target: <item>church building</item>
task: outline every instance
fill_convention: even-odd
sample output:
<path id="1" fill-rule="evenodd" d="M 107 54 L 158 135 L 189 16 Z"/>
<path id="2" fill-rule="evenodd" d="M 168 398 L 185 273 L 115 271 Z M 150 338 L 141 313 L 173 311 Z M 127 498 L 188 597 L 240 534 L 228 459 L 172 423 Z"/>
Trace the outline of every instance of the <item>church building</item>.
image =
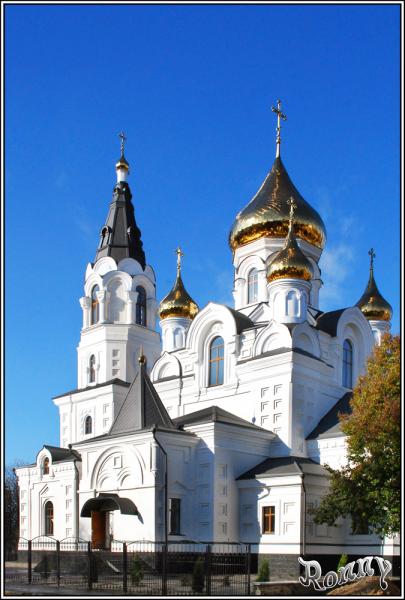
<path id="1" fill-rule="evenodd" d="M 366 524 L 355 519 L 340 519 L 334 527 L 314 524 L 311 508 L 316 507 L 328 487 L 328 473 L 323 465 L 339 468 L 346 460 L 345 437 L 340 429 L 338 414 L 350 412 L 352 390 L 373 348 L 390 329 L 391 307 L 378 291 L 374 276 L 374 251 L 370 251 L 370 277 L 363 296 L 351 306 L 326 312 L 320 307 L 321 273 L 318 263 L 326 242 L 325 226 L 319 213 L 305 200 L 292 182 L 280 155 L 280 119 L 285 118 L 279 102 L 274 110 L 278 121 L 275 161 L 259 190 L 235 218 L 229 237 L 234 269 L 233 307 L 211 302 L 200 308 L 187 292 L 181 273 L 182 250 L 177 249 L 177 268 L 173 288 L 160 303 L 156 297 L 156 279 L 153 267 L 147 263 L 128 180 L 129 168 L 121 135 L 121 155 L 116 165 L 117 179 L 94 259 L 87 265 L 81 306 L 83 318 L 77 350 L 77 387 L 52 399 L 59 410 L 59 446 L 43 445 L 34 463 L 17 469 L 20 498 L 20 535 L 26 539 L 45 536 L 91 540 L 94 548 L 109 548 L 113 540 L 250 542 L 253 554 L 268 555 L 297 571 L 297 557 L 339 557 L 342 553 L 359 556 L 379 554 L 391 559 L 395 553 L 394 540 L 370 535 Z"/>

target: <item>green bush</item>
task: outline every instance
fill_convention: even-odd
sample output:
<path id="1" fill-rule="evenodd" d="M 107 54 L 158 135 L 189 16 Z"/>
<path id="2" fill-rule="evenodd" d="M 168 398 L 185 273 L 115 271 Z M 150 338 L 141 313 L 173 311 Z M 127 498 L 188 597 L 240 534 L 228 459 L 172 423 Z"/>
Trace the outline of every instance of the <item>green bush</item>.
<path id="1" fill-rule="evenodd" d="M 192 576 L 192 590 L 196 592 L 202 592 L 204 587 L 204 564 L 201 558 L 199 558 L 194 565 Z"/>
<path id="2" fill-rule="evenodd" d="M 142 569 L 142 566 L 141 561 L 138 555 L 135 555 L 132 560 L 130 566 L 129 572 L 131 580 L 131 583 L 135 585 L 139 585 L 141 582 L 144 576 Z"/>
<path id="3" fill-rule="evenodd" d="M 342 554 L 339 560 L 337 567 L 337 571 L 341 568 L 345 566 L 348 562 L 348 555 L 346 554 Z"/>
<path id="4" fill-rule="evenodd" d="M 261 559 L 259 567 L 258 574 L 256 580 L 258 582 L 262 582 L 269 581 L 270 577 L 270 573 L 269 562 L 267 559 Z"/>
<path id="5" fill-rule="evenodd" d="M 223 578 L 223 586 L 225 587 L 229 587 L 230 585 L 230 580 L 229 575 L 225 575 Z"/>

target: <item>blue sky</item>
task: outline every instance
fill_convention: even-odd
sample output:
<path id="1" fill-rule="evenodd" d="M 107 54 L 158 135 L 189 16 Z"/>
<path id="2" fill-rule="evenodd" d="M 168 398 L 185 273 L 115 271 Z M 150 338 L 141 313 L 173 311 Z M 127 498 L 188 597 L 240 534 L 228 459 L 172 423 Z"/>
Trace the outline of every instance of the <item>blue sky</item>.
<path id="1" fill-rule="evenodd" d="M 376 248 L 375 272 L 379 289 L 394 308 L 393 332 L 399 332 L 399 206 L 399 5 L 293 5 L 39 6 L 8 5 L 5 10 L 6 54 L 5 66 L 6 138 L 5 232 L 6 266 L 6 462 L 32 461 L 44 443 L 59 445 L 58 418 L 51 397 L 77 387 L 76 352 L 82 320 L 80 305 L 86 264 L 93 259 L 115 180 L 114 164 L 119 155 L 118 132 L 123 129 L 128 137 L 126 156 L 131 165 L 130 185 L 147 258 L 157 274 L 159 300 L 169 291 L 175 276 L 175 248 L 179 243 L 185 251 L 183 274 L 187 289 L 201 307 L 211 300 L 232 304 L 232 256 L 226 241 L 234 216 L 255 194 L 273 163 L 275 148 L 275 120 L 270 108 L 280 96 L 288 118 L 283 130 L 282 158 L 294 183 L 325 220 L 328 240 L 321 263 L 324 285 L 319 303 L 324 311 L 354 305 L 367 285 L 369 247 Z"/>

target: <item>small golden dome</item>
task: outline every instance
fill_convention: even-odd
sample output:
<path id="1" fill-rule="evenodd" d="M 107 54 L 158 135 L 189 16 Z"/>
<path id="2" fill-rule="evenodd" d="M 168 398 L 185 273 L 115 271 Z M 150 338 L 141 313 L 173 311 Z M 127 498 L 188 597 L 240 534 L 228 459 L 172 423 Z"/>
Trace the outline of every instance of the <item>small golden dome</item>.
<path id="1" fill-rule="evenodd" d="M 177 275 L 175 283 L 172 289 L 166 297 L 161 302 L 159 306 L 159 313 L 160 319 L 165 319 L 171 317 L 179 317 L 193 319 L 199 311 L 199 307 L 190 296 L 186 290 L 183 283 L 180 272 L 181 270 L 180 259 L 182 255 L 180 248 L 176 251 L 178 256 L 177 271 Z"/>
<path id="2" fill-rule="evenodd" d="M 259 190 L 247 206 L 237 215 L 229 237 L 229 243 L 233 251 L 239 247 L 262 237 L 282 238 L 287 236 L 289 219 L 288 199 L 292 196 L 297 204 L 297 209 L 294 217 L 295 225 L 294 230 L 297 237 L 323 250 L 326 240 L 326 233 L 325 226 L 319 214 L 307 203 L 294 186 L 282 162 L 280 157 L 276 157 L 271 170 Z"/>
<path id="3" fill-rule="evenodd" d="M 370 272 L 368 284 L 365 291 L 358 302 L 356 304 L 368 320 L 373 320 L 390 321 L 392 317 L 392 307 L 383 297 L 379 291 L 374 278 L 373 267 L 373 262 L 375 254 L 372 248 L 369 252 L 370 258 Z"/>
<path id="4" fill-rule="evenodd" d="M 126 157 L 122 154 L 119 160 L 117 161 L 116 166 L 116 170 L 121 169 L 125 169 L 123 170 L 129 171 L 129 164 L 125 158 Z"/>
<path id="5" fill-rule="evenodd" d="M 297 206 L 291 197 L 287 203 L 290 204 L 290 213 L 288 234 L 283 247 L 270 262 L 267 269 L 267 279 L 269 283 L 278 279 L 300 279 L 310 281 L 313 275 L 313 269 L 311 264 L 299 247 L 294 234 L 293 211 Z"/>

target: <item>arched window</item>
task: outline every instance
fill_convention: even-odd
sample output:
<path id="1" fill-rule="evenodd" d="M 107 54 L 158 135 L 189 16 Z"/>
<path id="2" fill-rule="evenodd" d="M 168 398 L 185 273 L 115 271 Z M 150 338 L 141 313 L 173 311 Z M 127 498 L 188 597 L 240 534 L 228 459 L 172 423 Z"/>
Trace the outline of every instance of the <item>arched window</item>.
<path id="1" fill-rule="evenodd" d="M 92 383 L 96 381 L 96 362 L 95 355 L 91 355 L 89 362 L 89 382 Z"/>
<path id="2" fill-rule="evenodd" d="M 343 371 L 342 376 L 343 374 L 342 380 L 343 386 L 348 388 L 352 388 L 353 382 L 353 350 L 351 342 L 347 338 L 343 345 Z"/>
<path id="3" fill-rule="evenodd" d="M 137 286 L 136 291 L 138 294 L 136 306 L 136 323 L 141 325 L 146 326 L 146 294 L 145 289 L 141 286 Z"/>
<path id="4" fill-rule="evenodd" d="M 97 297 L 97 293 L 99 290 L 99 286 L 95 285 L 92 289 L 91 296 L 91 325 L 98 323 L 99 319 L 99 302 Z"/>
<path id="5" fill-rule="evenodd" d="M 85 434 L 91 434 L 92 432 L 92 417 L 88 415 L 85 419 Z"/>
<path id="6" fill-rule="evenodd" d="M 43 462 L 43 474 L 49 474 L 49 459 L 50 458 L 46 457 Z"/>
<path id="7" fill-rule="evenodd" d="M 214 386 L 223 384 L 224 378 L 224 342 L 222 338 L 218 336 L 211 342 L 209 354 L 209 386 Z"/>
<path id="8" fill-rule="evenodd" d="M 258 298 L 258 272 L 256 268 L 252 268 L 254 269 L 251 269 L 248 275 L 248 303 L 250 303 L 257 302 Z"/>
<path id="9" fill-rule="evenodd" d="M 45 514 L 45 535 L 53 535 L 54 531 L 54 512 L 53 503 L 49 501 L 45 504 L 44 510 Z"/>

